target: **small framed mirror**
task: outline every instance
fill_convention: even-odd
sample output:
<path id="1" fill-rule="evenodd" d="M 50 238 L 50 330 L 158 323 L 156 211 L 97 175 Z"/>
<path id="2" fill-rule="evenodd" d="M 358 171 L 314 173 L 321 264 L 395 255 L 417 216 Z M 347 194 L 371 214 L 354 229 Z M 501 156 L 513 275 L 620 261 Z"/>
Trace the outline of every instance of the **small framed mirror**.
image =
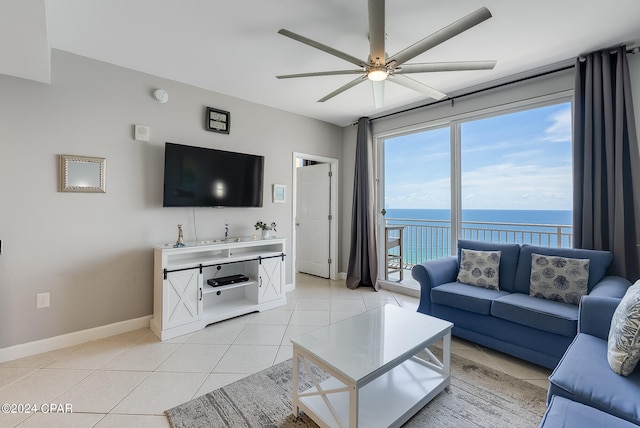
<path id="1" fill-rule="evenodd" d="M 60 155 L 60 192 L 79 192 L 102 193 L 106 192 L 105 182 L 106 166 L 106 158 L 91 157 L 67 155 Z"/>

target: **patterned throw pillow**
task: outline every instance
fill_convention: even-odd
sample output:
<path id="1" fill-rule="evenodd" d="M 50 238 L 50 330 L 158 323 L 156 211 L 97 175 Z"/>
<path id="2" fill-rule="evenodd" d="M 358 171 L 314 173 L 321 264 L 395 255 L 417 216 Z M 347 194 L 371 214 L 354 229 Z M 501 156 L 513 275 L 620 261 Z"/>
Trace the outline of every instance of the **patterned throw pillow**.
<path id="1" fill-rule="evenodd" d="M 536 297 L 567 303 L 578 305 L 582 296 L 586 295 L 588 291 L 588 283 L 590 259 L 577 259 L 554 256 L 541 255 L 533 253 L 530 280 L 530 295 Z"/>
<path id="2" fill-rule="evenodd" d="M 458 282 L 495 290 L 499 290 L 499 267 L 501 251 L 480 251 L 461 249 L 461 255 L 460 270 L 457 277 Z"/>
<path id="3" fill-rule="evenodd" d="M 628 376 L 634 369 L 640 359 L 640 279 L 635 284 L 628 289 L 615 311 L 612 320 L 608 338 L 608 352 L 607 356 L 609 364 L 615 373 L 625 376 Z"/>

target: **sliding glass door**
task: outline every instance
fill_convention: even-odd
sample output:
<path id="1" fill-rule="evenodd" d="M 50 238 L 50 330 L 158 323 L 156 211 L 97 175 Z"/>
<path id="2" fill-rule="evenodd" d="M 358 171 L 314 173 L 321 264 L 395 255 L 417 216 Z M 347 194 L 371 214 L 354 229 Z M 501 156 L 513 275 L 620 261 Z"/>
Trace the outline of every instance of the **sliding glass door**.
<path id="1" fill-rule="evenodd" d="M 402 267 L 397 259 L 390 263 L 385 260 L 382 266 L 394 271 L 400 268 L 405 270 L 403 277 L 410 277 L 410 273 L 405 271 L 415 264 L 426 260 L 442 257 L 450 252 L 451 230 L 451 132 L 449 127 L 441 127 L 385 139 L 383 144 L 384 174 L 383 208 L 386 240 L 400 238 L 400 231 L 393 226 L 402 225 Z M 399 255 L 400 248 L 395 247 L 384 253 L 392 253 L 392 258 Z M 399 280 L 399 273 L 394 272 L 388 279 Z"/>
<path id="2" fill-rule="evenodd" d="M 398 226 L 402 226 L 402 266 L 405 270 L 402 283 L 411 283 L 410 269 L 414 264 L 455 254 L 457 240 L 461 238 L 500 243 L 528 243 L 537 245 L 570 247 L 572 242 L 572 174 L 571 103 L 566 98 L 560 102 L 502 111 L 453 119 L 443 126 L 419 129 L 378 139 L 380 146 L 380 200 L 382 244 L 400 236 Z M 397 270 L 397 257 L 391 257 L 392 265 L 388 263 L 386 245 L 380 245 L 381 261 L 380 278 L 385 280 L 385 270 Z M 399 282 L 399 275 L 395 272 L 387 280 Z M 401 250 L 393 247 L 391 256 L 397 256 Z"/>

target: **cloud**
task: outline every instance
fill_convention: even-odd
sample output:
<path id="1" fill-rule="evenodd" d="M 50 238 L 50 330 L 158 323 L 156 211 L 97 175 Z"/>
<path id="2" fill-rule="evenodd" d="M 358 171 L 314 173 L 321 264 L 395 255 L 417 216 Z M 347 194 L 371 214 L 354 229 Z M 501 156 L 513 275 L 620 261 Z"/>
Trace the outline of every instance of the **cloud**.
<path id="1" fill-rule="evenodd" d="M 544 140 L 554 142 L 572 142 L 572 120 L 571 107 L 566 107 L 568 108 L 555 112 L 549 119 L 553 122 L 545 129 Z"/>
<path id="2" fill-rule="evenodd" d="M 450 191 L 450 182 L 449 178 L 445 178 L 426 181 L 404 182 L 392 185 L 385 186 L 385 206 L 388 208 L 412 208 L 416 209 L 429 208 L 449 208 L 451 196 Z"/>
<path id="3" fill-rule="evenodd" d="M 549 209 L 566 210 L 572 208 L 572 172 L 570 166 L 551 166 L 547 167 L 536 165 L 501 164 L 463 173 L 462 181 L 463 203 L 463 209 Z"/>
<path id="4" fill-rule="evenodd" d="M 484 167 L 473 171 L 464 172 L 462 179 L 462 201 L 464 209 L 520 209 L 533 210 L 537 209 L 572 210 L 572 172 L 570 166 L 542 166 L 534 164 L 525 164 L 504 163 Z M 450 195 L 451 184 L 448 178 L 434 179 L 433 180 L 405 181 L 389 185 L 385 189 L 385 207 L 390 208 L 412 208 L 449 209 L 451 194 Z"/>
<path id="5" fill-rule="evenodd" d="M 462 151 L 462 203 L 464 209 L 526 209 L 572 210 L 572 181 L 571 158 L 572 123 L 571 104 L 567 104 L 540 113 L 533 117 L 522 118 L 521 122 L 510 120 L 501 127 L 487 125 L 474 130 L 466 140 L 463 136 Z M 448 142 L 439 144 L 419 142 L 409 150 L 390 150 L 385 154 L 386 160 L 395 159 L 385 165 L 387 172 L 391 172 L 385 182 L 385 206 L 389 208 L 449 208 L 451 203 L 450 156 L 447 152 Z"/>
<path id="6" fill-rule="evenodd" d="M 472 153 L 484 153 L 492 151 L 502 151 L 515 148 L 521 146 L 521 142 L 517 141 L 505 140 L 500 141 L 492 142 L 482 144 L 476 144 L 470 145 L 463 142 L 461 151 L 463 155 L 468 155 Z"/>

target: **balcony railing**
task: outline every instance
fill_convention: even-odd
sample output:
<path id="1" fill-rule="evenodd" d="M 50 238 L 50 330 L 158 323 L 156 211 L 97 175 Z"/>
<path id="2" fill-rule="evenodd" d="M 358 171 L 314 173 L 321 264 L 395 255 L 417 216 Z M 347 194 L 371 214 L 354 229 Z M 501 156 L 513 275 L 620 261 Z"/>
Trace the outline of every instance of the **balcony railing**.
<path id="1" fill-rule="evenodd" d="M 469 221 L 463 221 L 459 239 L 467 239 L 487 242 L 529 244 L 541 246 L 570 248 L 572 244 L 572 225 L 566 225 L 484 222 Z M 447 220 L 423 220 L 396 218 L 386 218 L 386 225 L 404 225 L 403 236 L 403 255 L 405 267 L 409 267 L 418 263 L 448 256 L 455 253 L 455 242 L 453 249 L 451 241 L 451 223 Z"/>

